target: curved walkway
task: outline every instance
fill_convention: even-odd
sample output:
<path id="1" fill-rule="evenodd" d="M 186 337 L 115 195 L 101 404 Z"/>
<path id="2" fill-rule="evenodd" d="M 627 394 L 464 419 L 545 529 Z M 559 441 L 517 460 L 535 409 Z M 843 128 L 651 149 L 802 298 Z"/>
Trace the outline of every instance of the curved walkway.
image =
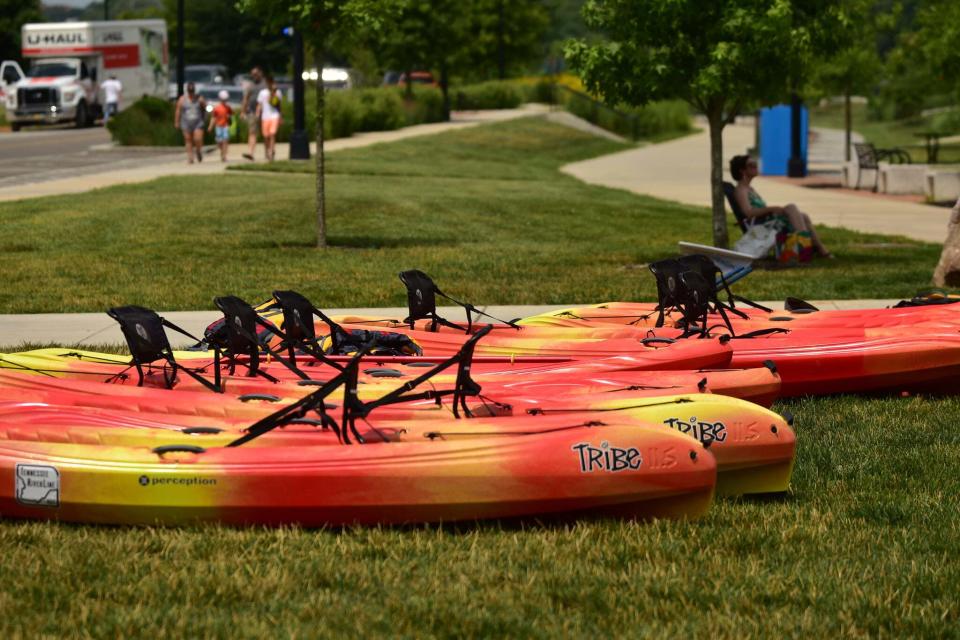
<path id="1" fill-rule="evenodd" d="M 660 144 L 642 147 L 563 166 L 563 171 L 588 183 L 627 190 L 632 192 L 704 207 L 710 207 L 709 134 L 704 132 Z M 802 187 L 785 180 L 760 177 L 753 184 L 769 203 L 795 203 L 817 223 L 864 232 L 904 236 L 911 239 L 942 244 L 946 236 L 950 211 L 944 208 L 887 199 L 862 193 L 852 194 Z M 724 133 L 724 168 L 731 156 L 743 153 L 755 143 L 753 125 L 735 124 L 727 126 Z M 725 168 L 725 180 L 730 178 Z"/>

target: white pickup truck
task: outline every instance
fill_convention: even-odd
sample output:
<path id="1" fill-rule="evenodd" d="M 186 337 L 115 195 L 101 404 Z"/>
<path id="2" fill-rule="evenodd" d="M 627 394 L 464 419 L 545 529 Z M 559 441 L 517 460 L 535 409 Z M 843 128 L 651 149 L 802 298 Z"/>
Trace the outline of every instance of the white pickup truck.
<path id="1" fill-rule="evenodd" d="M 22 30 L 22 57 L 32 63 L 25 73 L 15 61 L 3 61 L 0 65 L 0 85 L 7 117 L 13 132 L 28 124 L 48 124 L 71 122 L 79 127 L 90 126 L 102 113 L 102 101 L 99 88 L 101 82 L 114 74 L 123 86 L 123 98 L 120 104 L 121 109 L 142 96 L 149 95 L 165 99 L 168 80 L 168 64 L 166 23 L 162 20 L 117 21 L 25 24 Z"/>

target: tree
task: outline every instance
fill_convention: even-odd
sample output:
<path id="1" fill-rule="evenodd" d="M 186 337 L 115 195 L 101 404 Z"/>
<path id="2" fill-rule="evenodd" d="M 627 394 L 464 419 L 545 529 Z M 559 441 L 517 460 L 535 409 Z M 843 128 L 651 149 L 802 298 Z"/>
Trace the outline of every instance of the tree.
<path id="1" fill-rule="evenodd" d="M 397 12 L 384 30 L 380 49 L 382 62 L 396 70 L 408 73 L 419 68 L 436 69 L 439 73 L 439 85 L 443 95 L 444 117 L 450 119 L 449 81 L 451 74 L 465 67 L 470 55 L 470 32 L 473 4 L 473 0 L 400 0 Z"/>
<path id="2" fill-rule="evenodd" d="M 542 0 L 473 0 L 472 13 L 471 61 L 476 76 L 487 79 L 494 75 L 502 81 L 511 73 L 526 68 L 532 60 L 541 57 L 544 52 L 542 38 L 547 27 L 549 16 Z"/>
<path id="3" fill-rule="evenodd" d="M 609 102 L 639 106 L 651 100 L 681 98 L 705 115 L 710 129 L 711 177 L 714 245 L 726 248 L 728 239 L 722 189 L 722 131 L 742 109 L 757 103 L 772 103 L 799 89 L 814 51 L 832 51 L 842 45 L 848 22 L 841 6 L 826 0 L 670 0 L 589 0 L 583 9 L 587 25 L 606 35 L 606 40 L 593 44 L 577 39 L 565 49 L 572 66 L 579 71 L 587 88 L 601 94 Z"/>
<path id="4" fill-rule="evenodd" d="M 286 72 L 291 59 L 289 39 L 282 37 L 281 26 L 264 24 L 254 15 L 246 15 L 239 10 L 234 0 L 205 0 L 201 2 L 185 2 L 184 29 L 185 33 L 184 56 L 186 64 L 224 64 L 233 73 L 247 72 L 255 65 L 276 73 Z M 177 20 L 177 0 L 164 0 L 163 14 L 170 28 L 171 33 L 175 33 Z"/>
<path id="5" fill-rule="evenodd" d="M 844 96 L 845 116 L 845 158 L 848 163 L 851 159 L 852 125 L 852 114 L 851 97 L 855 94 L 865 95 L 873 89 L 882 72 L 882 65 L 877 48 L 878 32 L 878 16 L 872 12 L 873 0 L 845 0 L 848 12 L 852 15 L 859 15 L 860 19 L 852 24 L 848 34 L 851 41 L 850 45 L 830 56 L 822 57 L 813 66 L 811 90 L 831 96 L 840 95 Z"/>
<path id="6" fill-rule="evenodd" d="M 390 15 L 395 7 L 392 0 L 239 0 L 238 6 L 241 11 L 258 16 L 268 28 L 278 30 L 289 25 L 300 32 L 305 43 L 312 49 L 316 68 L 322 70 L 328 47 L 336 41 L 346 41 L 367 29 L 376 29 L 384 18 Z M 326 228 L 324 146 L 324 118 L 325 96 L 322 74 L 318 74 L 315 93 L 316 151 L 316 192 L 317 248 L 327 247 Z"/>
<path id="7" fill-rule="evenodd" d="M 33 22 L 43 22 L 44 20 L 39 0 L 0 0 L 0 33 L 4 33 L 4 37 L 0 39 L 0 60 L 12 59 L 21 60 L 21 28 L 23 24 Z"/>

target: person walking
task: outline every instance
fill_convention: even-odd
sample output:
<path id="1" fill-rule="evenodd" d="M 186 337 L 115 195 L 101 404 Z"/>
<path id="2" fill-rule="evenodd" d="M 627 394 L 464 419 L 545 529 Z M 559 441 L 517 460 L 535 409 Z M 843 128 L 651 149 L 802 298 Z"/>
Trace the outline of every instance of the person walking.
<path id="1" fill-rule="evenodd" d="M 230 124 L 233 113 L 232 109 L 227 103 L 230 93 L 226 90 L 221 90 L 218 95 L 219 101 L 213 108 L 212 112 L 212 116 L 209 124 L 208 131 L 215 131 L 215 139 L 220 151 L 221 159 L 222 163 L 227 161 L 228 150 L 230 138 Z"/>
<path id="2" fill-rule="evenodd" d="M 264 88 L 263 73 L 261 68 L 257 66 L 250 71 L 250 80 L 244 83 L 244 93 L 241 107 L 241 111 L 248 130 L 248 153 L 241 154 L 248 160 L 254 160 L 258 133 L 260 127 L 257 118 L 257 101 L 260 91 Z"/>
<path id="3" fill-rule="evenodd" d="M 206 111 L 206 101 L 196 93 L 195 84 L 191 82 L 186 86 L 186 93 L 179 98 L 176 104 L 174 114 L 174 126 L 182 132 L 187 153 L 189 165 L 194 163 L 194 156 L 199 163 L 203 158 L 202 153 L 204 126 L 204 119 Z"/>
<path id="4" fill-rule="evenodd" d="M 104 81 L 101 85 L 101 90 L 103 90 L 105 98 L 104 103 L 105 105 L 104 110 L 103 123 L 105 127 L 111 117 L 119 112 L 119 100 L 123 89 L 122 84 L 117 78 L 115 74 L 111 74 L 108 80 Z"/>
<path id="5" fill-rule="evenodd" d="M 258 95 L 256 115 L 261 123 L 261 130 L 264 138 L 265 154 L 268 161 L 273 161 L 275 156 L 276 136 L 282 119 L 281 114 L 281 94 L 276 85 L 272 76 L 266 75 L 266 88 L 262 89 Z"/>

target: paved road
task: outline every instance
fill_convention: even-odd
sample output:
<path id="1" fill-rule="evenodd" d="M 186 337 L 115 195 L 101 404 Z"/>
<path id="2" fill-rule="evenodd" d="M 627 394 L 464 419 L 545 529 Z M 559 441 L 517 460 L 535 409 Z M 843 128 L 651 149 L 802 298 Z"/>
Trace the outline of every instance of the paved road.
<path id="1" fill-rule="evenodd" d="M 121 165 L 125 168 L 155 163 L 160 158 L 170 158 L 171 151 L 111 150 L 97 150 L 97 147 L 108 144 L 110 140 L 108 132 L 100 126 L 87 129 L 69 129 L 63 128 L 21 131 L 17 133 L 0 133 L 0 186 L 11 186 L 31 182 L 41 182 L 65 177 L 100 173 Z"/>

